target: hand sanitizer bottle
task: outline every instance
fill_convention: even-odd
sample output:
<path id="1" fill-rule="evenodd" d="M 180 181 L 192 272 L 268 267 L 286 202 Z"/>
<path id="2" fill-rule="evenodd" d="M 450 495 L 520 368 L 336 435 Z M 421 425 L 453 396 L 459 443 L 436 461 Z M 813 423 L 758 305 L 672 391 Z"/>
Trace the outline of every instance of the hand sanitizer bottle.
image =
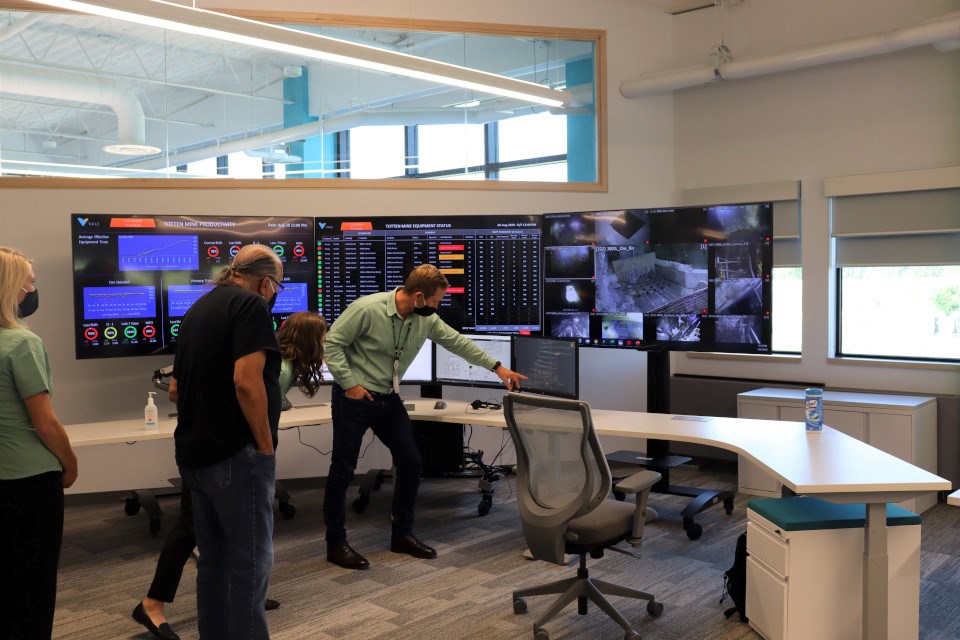
<path id="1" fill-rule="evenodd" d="M 154 396 L 157 392 L 148 392 L 147 404 L 144 408 L 144 425 L 146 430 L 154 431 L 158 429 L 158 409 L 154 402 Z"/>

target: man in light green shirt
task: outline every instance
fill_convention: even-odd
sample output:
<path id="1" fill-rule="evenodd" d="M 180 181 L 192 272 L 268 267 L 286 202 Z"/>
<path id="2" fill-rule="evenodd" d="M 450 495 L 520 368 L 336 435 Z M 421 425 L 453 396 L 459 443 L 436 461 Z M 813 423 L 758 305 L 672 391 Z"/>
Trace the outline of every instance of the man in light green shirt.
<path id="1" fill-rule="evenodd" d="M 368 569 L 370 563 L 347 544 L 345 524 L 346 492 L 353 479 L 363 437 L 368 427 L 390 449 L 396 468 L 392 516 L 392 551 L 426 559 L 436 558 L 436 551 L 416 538 L 412 531 L 422 463 L 416 444 L 410 419 L 398 393 L 400 380 L 426 340 L 430 339 L 476 366 L 482 366 L 495 372 L 509 390 L 517 388 L 525 377 L 502 365 L 440 319 L 436 312 L 449 284 L 441 272 L 433 265 L 421 265 L 412 272 L 403 286 L 392 291 L 365 296 L 354 301 L 333 324 L 325 345 L 325 359 L 335 382 L 331 393 L 334 431 L 331 464 L 325 490 L 324 509 L 328 561 L 345 568 Z"/>

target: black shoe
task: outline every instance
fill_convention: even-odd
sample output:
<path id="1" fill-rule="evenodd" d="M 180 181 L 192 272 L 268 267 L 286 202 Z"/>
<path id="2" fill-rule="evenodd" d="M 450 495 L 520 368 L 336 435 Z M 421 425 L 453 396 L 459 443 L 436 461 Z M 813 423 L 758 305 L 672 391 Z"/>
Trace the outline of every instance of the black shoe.
<path id="1" fill-rule="evenodd" d="M 327 552 L 327 560 L 332 563 L 344 568 L 350 569 L 365 570 L 370 568 L 369 562 L 362 556 L 351 548 L 346 542 L 341 544 L 332 546 L 328 545 Z"/>
<path id="2" fill-rule="evenodd" d="M 402 536 L 392 536 L 391 551 L 397 553 L 403 553 L 417 558 L 426 559 L 433 559 L 437 557 L 437 552 L 431 547 L 424 544 L 420 541 L 412 533 Z"/>
<path id="3" fill-rule="evenodd" d="M 180 637 L 173 631 L 168 623 L 164 622 L 158 626 L 154 624 L 145 610 L 141 601 L 132 612 L 133 619 L 141 624 L 152 634 L 157 637 L 167 640 L 180 640 Z"/>
<path id="4" fill-rule="evenodd" d="M 268 611 L 275 610 L 280 607 L 280 603 L 277 601 L 272 599 L 266 598 L 265 601 L 265 610 Z"/>

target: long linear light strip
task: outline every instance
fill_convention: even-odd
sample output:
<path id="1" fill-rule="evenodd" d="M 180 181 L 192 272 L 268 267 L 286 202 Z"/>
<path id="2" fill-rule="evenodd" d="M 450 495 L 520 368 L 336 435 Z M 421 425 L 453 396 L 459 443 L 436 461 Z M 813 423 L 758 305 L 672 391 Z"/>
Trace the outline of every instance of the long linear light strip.
<path id="1" fill-rule="evenodd" d="M 522 100 L 552 107 L 561 107 L 570 102 L 570 94 L 533 83 L 467 68 L 367 46 L 233 16 L 156 0 L 96 0 L 84 2 L 75 0 L 27 0 L 33 3 L 181 32 L 326 61 L 359 67 Z"/>

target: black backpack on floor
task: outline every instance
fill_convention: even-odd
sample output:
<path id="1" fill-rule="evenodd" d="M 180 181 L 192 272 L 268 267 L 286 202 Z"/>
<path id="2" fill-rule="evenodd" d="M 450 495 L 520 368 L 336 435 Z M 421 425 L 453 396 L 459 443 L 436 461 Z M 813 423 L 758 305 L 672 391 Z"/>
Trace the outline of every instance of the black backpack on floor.
<path id="1" fill-rule="evenodd" d="M 739 613 L 741 622 L 748 622 L 745 610 L 746 578 L 746 560 L 747 556 L 746 533 L 742 533 L 737 539 L 733 566 L 724 573 L 724 590 L 720 601 L 721 605 L 728 595 L 731 599 L 734 605 L 724 611 L 724 615 L 729 619 L 735 612 Z"/>

